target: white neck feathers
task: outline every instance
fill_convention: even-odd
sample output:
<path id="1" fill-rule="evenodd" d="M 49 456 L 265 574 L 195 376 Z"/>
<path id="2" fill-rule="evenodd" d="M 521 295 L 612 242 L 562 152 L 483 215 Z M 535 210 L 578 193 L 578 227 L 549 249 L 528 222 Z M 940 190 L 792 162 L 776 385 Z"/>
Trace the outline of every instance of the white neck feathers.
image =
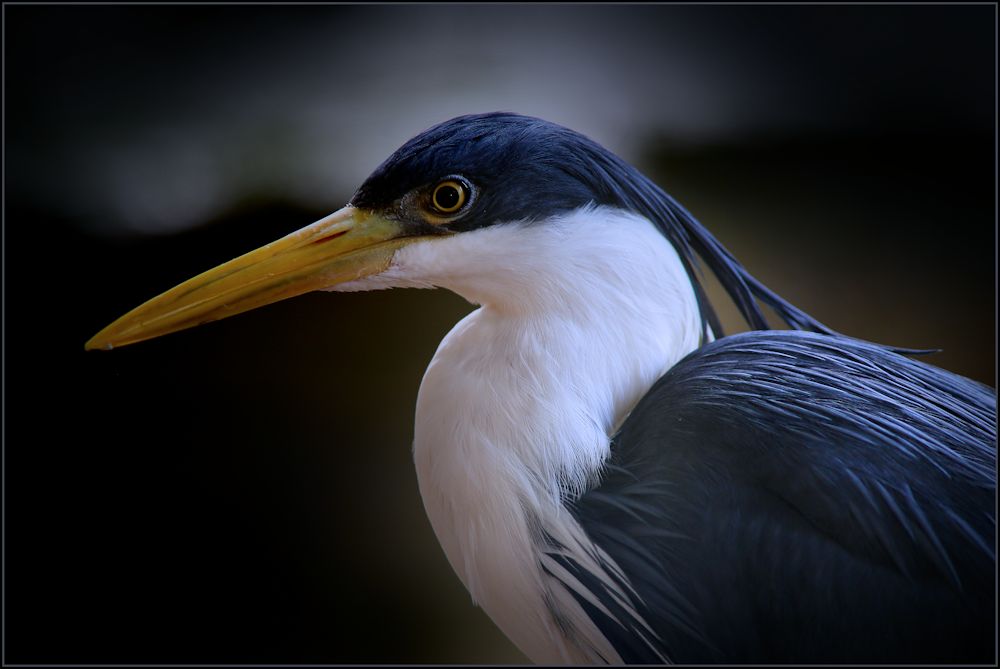
<path id="1" fill-rule="evenodd" d="M 417 403 L 414 452 L 421 492 L 430 520 L 452 565 L 473 596 L 508 635 L 536 662 L 594 661 L 594 649 L 605 659 L 615 656 L 609 646 L 552 650 L 553 638 L 562 638 L 548 612 L 554 605 L 571 608 L 577 604 L 563 592 L 553 593 L 539 566 L 530 522 L 539 522 L 551 534 L 573 534 L 574 524 L 561 503 L 592 485 L 609 453 L 609 437 L 655 380 L 699 343 L 701 323 L 694 291 L 674 248 L 647 219 L 614 208 L 588 207 L 554 219 L 532 223 L 502 224 L 408 246 L 398 252 L 389 270 L 353 287 L 432 286 L 445 287 L 482 306 L 462 320 L 443 340 L 423 379 Z M 544 592 L 557 601 L 537 602 Z M 578 632 L 600 637 L 594 628 Z M 580 538 L 563 536 L 567 544 Z"/>

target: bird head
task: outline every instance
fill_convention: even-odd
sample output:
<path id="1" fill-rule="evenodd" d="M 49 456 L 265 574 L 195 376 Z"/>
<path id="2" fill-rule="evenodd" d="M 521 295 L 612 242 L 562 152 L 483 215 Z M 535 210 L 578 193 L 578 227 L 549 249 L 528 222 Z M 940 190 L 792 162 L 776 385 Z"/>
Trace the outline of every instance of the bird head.
<path id="1" fill-rule="evenodd" d="M 540 225 L 588 205 L 612 207 L 642 216 L 657 226 L 676 249 L 698 297 L 705 329 L 722 332 L 701 288 L 695 268 L 695 251 L 706 259 L 754 328 L 768 327 L 752 297 L 757 293 L 787 321 L 797 318 L 812 330 L 823 327 L 772 294 L 758 292 L 752 278 L 682 207 L 629 164 L 583 135 L 541 119 L 510 113 L 493 113 L 458 117 L 426 130 L 400 147 L 367 178 L 344 208 L 291 234 L 194 277 L 127 313 L 86 342 L 86 349 L 107 349 L 145 340 L 226 317 L 308 292 L 354 286 L 420 285 L 420 277 L 383 285 L 358 283 L 387 273 L 401 250 L 507 224 Z"/>

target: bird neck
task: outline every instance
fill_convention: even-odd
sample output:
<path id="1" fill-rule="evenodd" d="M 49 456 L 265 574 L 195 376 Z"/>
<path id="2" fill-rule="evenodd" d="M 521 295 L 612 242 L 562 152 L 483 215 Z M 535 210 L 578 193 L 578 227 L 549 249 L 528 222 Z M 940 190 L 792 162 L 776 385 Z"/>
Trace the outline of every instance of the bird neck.
<path id="1" fill-rule="evenodd" d="M 414 453 L 421 493 L 430 519 L 451 563 L 473 596 L 516 643 L 536 661 L 589 661 L 585 655 L 545 656 L 551 641 L 536 638 L 552 621 L 545 609 L 553 604 L 538 605 L 540 619 L 530 623 L 524 613 L 545 589 L 537 560 L 539 524 L 550 535 L 573 524 L 562 504 L 594 484 L 609 453 L 610 435 L 651 385 L 673 364 L 700 344 L 701 320 L 693 289 L 675 250 L 648 220 L 615 209 L 587 208 L 555 221 L 497 226 L 455 236 L 445 254 L 426 244 L 425 255 L 400 258 L 412 276 L 417 266 L 434 285 L 446 287 L 483 306 L 464 318 L 443 340 L 422 381 L 417 406 Z M 477 258 L 474 266 L 462 266 L 455 258 Z"/>

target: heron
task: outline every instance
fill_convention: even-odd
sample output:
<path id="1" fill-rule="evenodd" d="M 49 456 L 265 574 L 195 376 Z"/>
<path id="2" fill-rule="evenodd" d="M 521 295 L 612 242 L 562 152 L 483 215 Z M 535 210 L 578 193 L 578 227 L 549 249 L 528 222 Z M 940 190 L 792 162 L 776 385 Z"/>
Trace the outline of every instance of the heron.
<path id="1" fill-rule="evenodd" d="M 447 288 L 478 306 L 443 338 L 423 378 L 416 401 L 413 458 L 425 512 L 450 565 L 473 599 L 528 658 L 537 663 L 717 663 L 992 662 L 995 656 L 996 390 L 924 362 L 911 350 L 854 339 L 829 328 L 761 283 L 684 207 L 630 164 L 586 136 L 542 119 L 506 112 L 462 116 L 438 124 L 406 142 L 370 174 L 344 208 L 285 237 L 200 274 L 127 313 L 86 342 L 87 349 L 111 349 L 205 323 L 311 291 L 362 291 L 400 287 Z M 704 267 L 715 274 L 751 330 L 726 336 L 704 287 Z M 772 329 L 761 307 L 767 304 L 787 328 Z"/>

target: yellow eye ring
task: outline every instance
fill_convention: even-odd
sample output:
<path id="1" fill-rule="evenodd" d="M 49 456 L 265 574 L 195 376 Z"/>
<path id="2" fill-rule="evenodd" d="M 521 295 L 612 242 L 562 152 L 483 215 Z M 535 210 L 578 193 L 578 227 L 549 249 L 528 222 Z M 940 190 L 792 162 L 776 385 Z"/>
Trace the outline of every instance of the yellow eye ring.
<path id="1" fill-rule="evenodd" d="M 469 186 L 465 183 L 456 179 L 447 179 L 437 184 L 434 189 L 431 195 L 431 204 L 436 211 L 443 214 L 452 214 L 458 211 L 465 205 L 468 200 L 468 196 Z"/>

